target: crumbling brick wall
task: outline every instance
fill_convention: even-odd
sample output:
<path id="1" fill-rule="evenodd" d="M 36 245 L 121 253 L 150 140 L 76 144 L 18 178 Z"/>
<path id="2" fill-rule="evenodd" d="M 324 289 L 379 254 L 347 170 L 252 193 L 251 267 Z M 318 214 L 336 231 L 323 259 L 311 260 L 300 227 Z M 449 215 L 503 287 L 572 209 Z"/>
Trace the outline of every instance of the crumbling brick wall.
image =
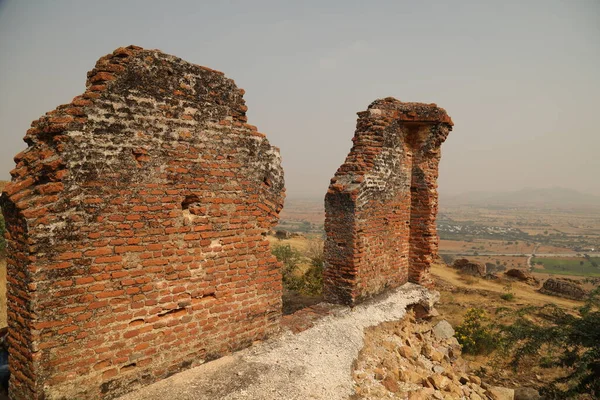
<path id="1" fill-rule="evenodd" d="M 325 198 L 325 229 L 327 236 L 325 243 L 324 293 L 327 300 L 347 304 L 353 304 L 365 298 L 410 281 L 430 286 L 429 267 L 437 252 L 438 240 L 435 222 L 437 211 L 437 183 L 440 148 L 454 124 L 445 111 L 434 104 L 404 103 L 392 98 L 374 101 L 366 111 L 358 113 L 359 117 L 351 151 L 333 178 Z"/>
<path id="2" fill-rule="evenodd" d="M 16 156 L 12 182 L 5 189 L 1 200 L 8 233 L 8 310 L 11 378 L 9 391 L 13 399 L 83 399 L 112 398 L 265 337 L 278 328 L 281 306 L 281 273 L 277 261 L 271 254 L 265 235 L 276 223 L 284 200 L 284 184 L 279 153 L 255 127 L 247 123 L 243 91 L 223 74 L 157 51 L 131 46 L 101 58 L 88 76 L 86 93 L 33 122 L 25 137 L 28 148 Z"/>

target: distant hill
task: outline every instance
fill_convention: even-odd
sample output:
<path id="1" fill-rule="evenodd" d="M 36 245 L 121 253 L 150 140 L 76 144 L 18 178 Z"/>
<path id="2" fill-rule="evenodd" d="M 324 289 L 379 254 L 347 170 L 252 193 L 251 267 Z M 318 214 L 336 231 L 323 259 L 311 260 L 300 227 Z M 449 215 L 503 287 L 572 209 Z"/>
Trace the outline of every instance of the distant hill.
<path id="1" fill-rule="evenodd" d="M 479 191 L 469 192 L 453 196 L 440 195 L 440 205 L 445 206 L 469 205 L 474 206 L 509 207 L 553 208 L 565 209 L 584 208 L 596 208 L 600 209 L 600 196 L 583 193 L 570 189 L 554 187 L 550 188 L 539 189 L 527 188 L 511 192 L 500 192 L 496 193 Z"/>

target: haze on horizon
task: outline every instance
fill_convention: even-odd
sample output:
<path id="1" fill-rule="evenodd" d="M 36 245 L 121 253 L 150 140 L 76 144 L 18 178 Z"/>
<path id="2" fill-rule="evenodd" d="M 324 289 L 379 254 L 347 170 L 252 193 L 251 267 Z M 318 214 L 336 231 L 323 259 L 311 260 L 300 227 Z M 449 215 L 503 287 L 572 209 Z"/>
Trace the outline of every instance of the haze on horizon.
<path id="1" fill-rule="evenodd" d="M 192 1 L 57 1 L 47 2 L 0 0 L 0 173 L 0 180 L 9 180 L 14 155 L 26 147 L 22 139 L 31 121 L 84 92 L 86 73 L 100 57 L 118 47 L 134 44 L 147 48 L 156 48 L 194 63 L 220 70 L 246 90 L 249 122 L 267 135 L 271 143 L 281 148 L 288 197 L 323 197 L 330 180 L 350 149 L 358 111 L 365 110 L 371 101 L 390 95 L 404 101 L 433 102 L 446 109 L 455 122 L 454 130 L 442 148 L 439 184 L 442 195 L 473 191 L 502 191 L 561 186 L 600 196 L 600 134 L 596 115 L 600 100 L 600 2 L 593 0 L 564 1 L 552 0 L 504 1 L 372 1 Z"/>

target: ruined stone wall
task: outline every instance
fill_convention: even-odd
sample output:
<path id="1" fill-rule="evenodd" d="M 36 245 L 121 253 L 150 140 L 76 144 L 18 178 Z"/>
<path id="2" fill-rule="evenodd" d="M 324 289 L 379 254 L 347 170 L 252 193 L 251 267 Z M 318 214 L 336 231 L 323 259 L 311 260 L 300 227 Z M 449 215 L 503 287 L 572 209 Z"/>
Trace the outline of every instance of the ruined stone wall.
<path id="1" fill-rule="evenodd" d="M 243 91 L 223 74 L 162 53 L 131 46 L 101 58 L 88 76 L 86 93 L 33 122 L 25 138 L 29 148 L 16 156 L 12 182 L 3 190 L 2 205 L 8 232 L 8 310 L 11 378 L 9 391 L 13 399 L 107 399 L 244 346 L 277 330 L 281 311 L 281 278 L 279 265 L 271 253 L 265 235 L 276 223 L 283 204 L 284 184 L 279 153 L 255 127 L 247 124 Z"/>
<path id="2" fill-rule="evenodd" d="M 365 298 L 409 281 L 426 285 L 431 284 L 428 274 L 430 263 L 437 253 L 438 238 L 435 223 L 437 211 L 437 181 L 440 146 L 452 128 L 452 122 L 444 110 L 433 104 L 404 103 L 392 98 L 374 101 L 365 112 L 360 112 L 351 150 L 344 163 L 335 174 L 325 198 L 325 228 L 327 236 L 325 246 L 324 294 L 329 301 L 347 304 L 353 304 Z"/>

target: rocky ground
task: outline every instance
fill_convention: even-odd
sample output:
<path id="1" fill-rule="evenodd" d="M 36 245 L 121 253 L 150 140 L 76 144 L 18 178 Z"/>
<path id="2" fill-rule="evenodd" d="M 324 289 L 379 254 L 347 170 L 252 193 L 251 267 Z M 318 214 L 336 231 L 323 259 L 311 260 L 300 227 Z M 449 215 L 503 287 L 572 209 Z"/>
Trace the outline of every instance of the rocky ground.
<path id="1" fill-rule="evenodd" d="M 355 383 L 355 394 L 352 399 L 407 399 L 411 400 L 440 399 L 469 399 L 473 400 L 488 399 L 514 399 L 513 389 L 494 387 L 482 382 L 481 378 L 470 372 L 468 365 L 461 356 L 460 346 L 454 335 L 453 327 L 445 319 L 434 324 L 423 319 L 417 320 L 413 312 L 400 321 L 384 323 L 376 327 L 368 329 L 365 336 L 365 344 L 354 365 L 353 376 Z"/>

